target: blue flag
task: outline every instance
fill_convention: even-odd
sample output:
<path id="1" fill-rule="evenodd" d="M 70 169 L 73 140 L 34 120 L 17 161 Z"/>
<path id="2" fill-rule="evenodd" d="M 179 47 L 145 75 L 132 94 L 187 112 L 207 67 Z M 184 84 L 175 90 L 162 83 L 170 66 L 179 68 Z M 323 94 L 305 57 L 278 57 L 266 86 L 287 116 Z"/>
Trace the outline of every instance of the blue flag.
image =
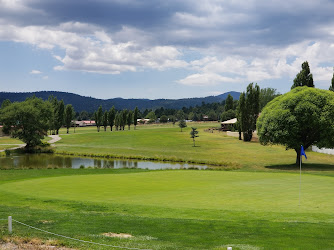
<path id="1" fill-rule="evenodd" d="M 303 146 L 301 144 L 301 156 L 303 156 L 304 155 L 307 160 L 307 157 L 304 150 Z"/>

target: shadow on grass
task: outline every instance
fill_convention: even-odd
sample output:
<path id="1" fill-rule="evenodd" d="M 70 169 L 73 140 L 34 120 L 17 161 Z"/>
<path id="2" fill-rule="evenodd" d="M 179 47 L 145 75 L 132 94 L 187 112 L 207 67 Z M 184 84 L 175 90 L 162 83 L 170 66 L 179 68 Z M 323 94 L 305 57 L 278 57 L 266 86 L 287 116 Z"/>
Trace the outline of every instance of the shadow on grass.
<path id="1" fill-rule="evenodd" d="M 303 163 L 302 166 L 302 171 L 334 171 L 334 163 L 333 165 L 327 164 L 307 163 Z M 269 169 L 284 170 L 288 170 L 295 171 L 300 169 L 300 166 L 295 164 L 285 164 L 283 165 L 275 165 L 265 166 L 265 168 Z"/>

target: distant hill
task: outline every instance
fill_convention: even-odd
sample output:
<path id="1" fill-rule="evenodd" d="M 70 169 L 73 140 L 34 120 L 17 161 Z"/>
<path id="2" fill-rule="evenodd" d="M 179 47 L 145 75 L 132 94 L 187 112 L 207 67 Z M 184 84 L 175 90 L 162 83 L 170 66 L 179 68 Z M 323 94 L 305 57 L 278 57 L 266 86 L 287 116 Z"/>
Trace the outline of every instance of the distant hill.
<path id="1" fill-rule="evenodd" d="M 71 93 L 54 91 L 42 91 L 38 92 L 0 92 L 0 105 L 5 99 L 9 99 L 12 102 L 19 101 L 19 102 L 23 101 L 28 97 L 34 96 L 47 100 L 50 95 L 56 96 L 58 100 L 63 99 L 65 104 L 72 104 L 76 112 L 80 112 L 84 110 L 89 112 L 93 112 L 98 109 L 101 104 L 104 110 L 108 110 L 114 105 L 116 109 L 120 110 L 123 109 L 129 109 L 133 110 L 137 106 L 141 110 L 150 109 L 154 109 L 162 107 L 164 108 L 179 109 L 183 107 L 188 107 L 192 106 L 201 105 L 203 101 L 206 103 L 221 102 L 227 98 L 228 94 L 231 94 L 234 99 L 239 99 L 240 92 L 236 92 L 232 91 L 216 96 L 211 96 L 200 98 L 171 99 L 158 99 L 154 100 L 146 99 L 130 99 L 116 98 L 104 100 L 105 99 L 98 99 L 91 97 L 86 97 Z"/>

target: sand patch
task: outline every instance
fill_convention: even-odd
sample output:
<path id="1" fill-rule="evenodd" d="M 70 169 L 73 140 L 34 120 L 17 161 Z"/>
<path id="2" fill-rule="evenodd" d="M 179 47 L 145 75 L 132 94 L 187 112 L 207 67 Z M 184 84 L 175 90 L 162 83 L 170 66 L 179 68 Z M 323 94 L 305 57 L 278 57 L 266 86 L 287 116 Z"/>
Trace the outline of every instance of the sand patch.
<path id="1" fill-rule="evenodd" d="M 101 234 L 108 237 L 112 237 L 125 238 L 130 238 L 135 237 L 129 234 L 121 233 L 115 233 L 109 232 L 107 233 L 106 233 Z"/>
<path id="2" fill-rule="evenodd" d="M 9 250 L 14 250 L 12 249 L 19 250 L 47 250 L 51 249 L 58 250 L 76 250 L 73 248 L 69 248 L 62 246 L 59 245 L 56 241 L 50 240 L 44 242 L 40 239 L 35 238 L 31 239 L 15 237 L 13 238 L 6 238 L 0 239 L 0 249 Z"/>

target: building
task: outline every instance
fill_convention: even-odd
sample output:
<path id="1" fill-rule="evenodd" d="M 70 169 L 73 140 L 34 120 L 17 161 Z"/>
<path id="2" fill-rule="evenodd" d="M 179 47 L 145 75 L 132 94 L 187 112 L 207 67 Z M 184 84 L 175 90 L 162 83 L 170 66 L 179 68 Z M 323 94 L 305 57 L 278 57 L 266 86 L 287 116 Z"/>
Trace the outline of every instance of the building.
<path id="1" fill-rule="evenodd" d="M 235 118 L 225 121 L 221 122 L 221 129 L 224 131 L 228 131 L 232 130 L 232 129 L 235 125 L 237 122 L 237 118 Z"/>

